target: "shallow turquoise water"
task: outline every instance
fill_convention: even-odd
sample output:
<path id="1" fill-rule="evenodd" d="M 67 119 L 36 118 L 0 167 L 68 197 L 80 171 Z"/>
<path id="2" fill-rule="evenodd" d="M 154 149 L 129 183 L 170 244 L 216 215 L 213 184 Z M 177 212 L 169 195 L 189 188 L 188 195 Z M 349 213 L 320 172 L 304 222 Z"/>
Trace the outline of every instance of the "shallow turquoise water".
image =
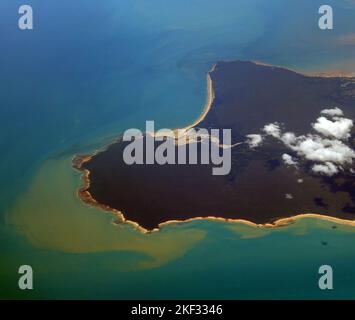
<path id="1" fill-rule="evenodd" d="M 206 73 L 215 61 L 235 59 L 257 60 L 307 71 L 332 70 L 340 69 L 355 71 L 355 45 L 337 45 L 337 36 L 355 32 L 355 8 L 351 1 L 329 1 L 335 12 L 335 30 L 329 33 L 321 32 L 317 26 L 319 1 L 264 1 L 148 0 L 86 0 L 72 1 L 66 0 L 28 1 L 34 8 L 34 32 L 22 32 L 17 29 L 17 10 L 22 1 L 2 0 L 0 6 L 0 37 L 1 41 L 0 64 L 0 147 L 2 151 L 0 159 L 0 238 L 0 297 L 138 298 L 248 298 L 353 297 L 355 273 L 354 232 L 345 228 L 320 227 L 317 223 L 307 222 L 307 235 L 293 235 L 292 229 L 251 239 L 244 239 L 215 222 L 194 222 L 181 227 L 204 232 L 205 236 L 180 255 L 156 266 L 137 270 L 133 267 L 137 261 L 148 259 L 143 252 L 120 250 L 84 253 L 69 253 L 43 241 L 33 242 L 23 228 L 11 222 L 12 209 L 33 186 L 33 180 L 47 160 L 92 149 L 129 127 L 142 127 L 145 120 L 155 120 L 159 127 L 176 127 L 188 124 L 198 117 L 206 99 Z M 25 262 L 34 266 L 37 283 L 34 292 L 20 292 L 17 288 L 17 267 Z M 334 292 L 326 293 L 317 290 L 317 268 L 322 264 L 332 264 L 337 272 Z M 65 237 L 65 230 L 59 226 L 55 232 Z M 322 240 L 330 242 L 328 246 L 321 246 Z M 29 195 L 22 203 L 32 199 Z M 31 212 L 37 209 L 31 204 Z"/>
<path id="2" fill-rule="evenodd" d="M 67 254 L 53 251 L 35 250 L 24 244 L 11 247 L 11 255 L 6 249 L 5 253 L 11 262 L 25 261 L 31 264 L 35 271 L 35 289 L 31 294 L 18 291 L 14 284 L 18 277 L 10 270 L 5 269 L 7 277 L 4 283 L 8 292 L 1 292 L 2 296 L 14 295 L 21 297 L 71 298 L 148 299 L 182 298 L 201 299 L 242 299 L 255 298 L 260 299 L 339 298 L 354 299 L 354 268 L 355 260 L 353 246 L 355 239 L 355 233 L 347 227 L 341 227 L 337 230 L 332 230 L 332 224 L 323 222 L 321 228 L 315 221 L 307 221 L 301 226 L 293 226 L 288 229 L 281 229 L 264 236 L 245 239 L 245 232 L 229 230 L 225 223 L 195 222 L 188 227 L 207 230 L 207 237 L 183 256 L 158 268 L 128 271 L 122 270 L 122 266 L 137 261 L 151 259 L 140 254 L 125 252 L 108 252 L 92 254 Z M 334 271 L 334 291 L 322 291 L 318 289 L 318 267 L 324 264 L 330 264 Z M 304 229 L 301 234 L 296 233 L 299 228 Z M 327 247 L 320 243 L 327 240 Z"/>

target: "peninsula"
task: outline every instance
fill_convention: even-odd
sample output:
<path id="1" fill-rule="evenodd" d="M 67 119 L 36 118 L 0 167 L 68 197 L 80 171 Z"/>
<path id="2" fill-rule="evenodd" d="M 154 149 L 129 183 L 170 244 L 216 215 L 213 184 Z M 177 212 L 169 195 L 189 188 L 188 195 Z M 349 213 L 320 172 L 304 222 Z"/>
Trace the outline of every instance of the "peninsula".
<path id="1" fill-rule="evenodd" d="M 233 146 L 231 172 L 224 176 L 211 176 L 212 164 L 153 165 L 126 165 L 121 154 L 128 143 L 120 139 L 103 150 L 89 156 L 77 156 L 74 160 L 74 167 L 83 172 L 84 185 L 79 191 L 79 196 L 85 202 L 116 213 L 119 221 L 129 221 L 145 231 L 156 229 L 164 223 L 188 220 L 198 218 L 208 218 L 232 220 L 244 220 L 258 224 L 266 224 L 298 215 L 308 213 L 348 220 L 355 220 L 355 180 L 353 163 L 355 144 L 352 120 L 355 115 L 355 78 L 305 75 L 284 68 L 244 61 L 218 62 L 208 74 L 208 102 L 202 116 L 190 127 L 201 128 L 231 129 Z M 302 147 L 309 142 L 319 146 L 316 152 L 340 152 L 343 162 L 339 160 L 321 162 Z M 320 121 L 322 112 L 335 116 L 327 121 L 335 126 L 339 123 L 348 125 L 344 134 L 332 137 L 321 127 L 325 120 Z M 314 125 L 316 118 L 320 125 Z M 176 142 L 175 149 L 180 147 Z"/>

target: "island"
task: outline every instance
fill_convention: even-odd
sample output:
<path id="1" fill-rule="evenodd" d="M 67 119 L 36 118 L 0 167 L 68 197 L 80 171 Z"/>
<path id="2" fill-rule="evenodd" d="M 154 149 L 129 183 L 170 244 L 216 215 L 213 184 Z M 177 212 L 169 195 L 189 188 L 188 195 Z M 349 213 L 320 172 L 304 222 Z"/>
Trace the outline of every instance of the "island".
<path id="1" fill-rule="evenodd" d="M 231 169 L 228 175 L 211 175 L 211 164 L 149 165 L 126 165 L 121 154 L 128 143 L 121 138 L 106 148 L 91 155 L 81 155 L 74 158 L 74 167 L 83 172 L 84 185 L 78 192 L 81 199 L 88 204 L 98 206 L 117 215 L 117 223 L 126 221 L 146 232 L 158 229 L 164 224 L 197 219 L 222 219 L 227 221 L 244 220 L 254 224 L 273 225 L 280 221 L 291 221 L 295 215 L 312 214 L 350 221 L 355 220 L 355 184 L 353 159 L 354 155 L 354 129 L 351 124 L 355 114 L 355 78 L 341 76 L 305 75 L 285 68 L 247 61 L 217 62 L 208 75 L 208 101 L 201 118 L 189 127 L 231 129 L 233 145 L 231 149 Z M 334 162 L 320 157 L 323 150 L 327 156 L 336 155 Z M 307 145 L 317 145 L 319 149 L 307 151 Z M 175 149 L 181 147 L 176 143 Z M 333 126 L 328 128 L 327 123 Z"/>

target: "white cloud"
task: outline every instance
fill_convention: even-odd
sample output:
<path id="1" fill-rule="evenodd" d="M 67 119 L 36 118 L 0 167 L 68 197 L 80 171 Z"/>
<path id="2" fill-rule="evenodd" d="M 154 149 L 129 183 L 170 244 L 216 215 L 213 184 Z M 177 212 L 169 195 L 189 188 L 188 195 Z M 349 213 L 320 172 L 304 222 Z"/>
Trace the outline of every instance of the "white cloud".
<path id="1" fill-rule="evenodd" d="M 317 133 L 298 136 L 291 132 L 281 133 L 280 125 L 276 122 L 264 126 L 263 131 L 268 135 L 272 136 L 281 141 L 289 148 L 296 153 L 302 159 L 314 162 L 312 170 L 314 172 L 331 176 L 347 168 L 351 170 L 350 166 L 355 158 L 355 151 L 344 143 L 350 136 L 353 125 L 353 120 L 342 117 L 344 112 L 337 107 L 332 109 L 324 109 L 321 113 L 332 117 L 332 121 L 323 116 L 319 117 L 312 126 Z M 289 155 L 285 153 L 281 156 L 284 162 L 289 165 L 297 165 L 297 162 Z"/>
<path id="2" fill-rule="evenodd" d="M 282 155 L 282 158 L 285 164 L 291 166 L 297 166 L 297 161 L 294 160 L 290 155 L 285 153 L 285 154 Z"/>
<path id="3" fill-rule="evenodd" d="M 267 125 L 264 126 L 263 131 L 267 134 L 272 136 L 276 138 L 280 138 L 281 134 L 281 131 L 280 126 L 276 121 L 275 123 L 271 123 Z"/>
<path id="4" fill-rule="evenodd" d="M 296 135 L 294 133 L 290 132 L 286 132 L 286 133 L 282 135 L 281 139 L 287 146 L 294 145 L 292 144 L 296 143 L 297 139 Z"/>
<path id="5" fill-rule="evenodd" d="M 313 172 L 323 174 L 329 176 L 331 176 L 339 172 L 339 170 L 337 166 L 330 162 L 327 162 L 323 164 L 317 164 L 313 165 L 312 170 Z"/>
<path id="6" fill-rule="evenodd" d="M 321 114 L 326 115 L 333 117 L 336 116 L 341 117 L 343 116 L 343 112 L 340 108 L 336 107 L 335 108 L 329 109 L 325 109 L 321 111 Z"/>
<path id="7" fill-rule="evenodd" d="M 308 135 L 299 137 L 296 144 L 292 146 L 292 149 L 302 156 L 308 160 L 319 162 L 332 162 L 338 164 L 351 164 L 353 159 L 355 158 L 355 152 L 341 141 L 337 140 L 324 139 L 318 136 L 314 135 Z"/>
<path id="8" fill-rule="evenodd" d="M 347 139 L 350 137 L 350 133 L 353 126 L 353 121 L 349 119 L 343 118 L 338 118 L 338 117 L 333 121 L 328 119 L 324 117 L 319 117 L 316 122 L 312 125 L 315 130 L 319 133 L 327 137 L 329 137 L 339 139 L 343 139 L 341 140 Z"/>
<path id="9" fill-rule="evenodd" d="M 246 136 L 248 139 L 247 143 L 248 143 L 251 148 L 254 148 L 258 146 L 262 143 L 263 139 L 263 137 L 259 134 L 250 134 Z"/>

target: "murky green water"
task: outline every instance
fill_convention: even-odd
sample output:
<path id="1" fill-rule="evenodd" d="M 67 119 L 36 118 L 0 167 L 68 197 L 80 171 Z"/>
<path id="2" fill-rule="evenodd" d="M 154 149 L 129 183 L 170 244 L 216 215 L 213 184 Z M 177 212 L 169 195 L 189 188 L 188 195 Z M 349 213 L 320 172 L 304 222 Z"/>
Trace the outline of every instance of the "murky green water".
<path id="1" fill-rule="evenodd" d="M 86 206 L 76 196 L 76 190 L 81 184 L 80 175 L 71 168 L 71 160 L 74 154 L 95 150 L 129 127 L 142 127 L 145 120 L 155 120 L 159 126 L 176 127 L 188 124 L 198 117 L 206 98 L 206 73 L 215 61 L 227 59 L 259 60 L 307 71 L 340 70 L 355 71 L 355 45 L 339 45 L 338 37 L 355 31 L 355 5 L 350 1 L 330 1 L 336 13 L 335 28 L 331 33 L 322 33 L 317 26 L 319 1 L 263 1 L 141 0 L 104 1 L 34 0 L 27 3 L 33 5 L 36 21 L 33 33 L 24 33 L 16 29 L 17 12 L 20 1 L 6 0 L 1 2 L 0 36 L 2 42 L 0 84 L 0 149 L 0 217 L 0 298 L 224 298 L 355 298 L 355 228 L 315 219 L 304 219 L 286 227 L 271 230 L 224 222 L 200 221 L 164 227 L 160 232 L 144 235 L 127 225 L 112 225 L 114 217 L 100 210 Z M 29 263 L 34 269 L 34 291 L 22 292 L 17 288 L 18 266 Z M 318 267 L 328 263 L 334 268 L 334 290 L 326 293 L 318 289 Z"/>

